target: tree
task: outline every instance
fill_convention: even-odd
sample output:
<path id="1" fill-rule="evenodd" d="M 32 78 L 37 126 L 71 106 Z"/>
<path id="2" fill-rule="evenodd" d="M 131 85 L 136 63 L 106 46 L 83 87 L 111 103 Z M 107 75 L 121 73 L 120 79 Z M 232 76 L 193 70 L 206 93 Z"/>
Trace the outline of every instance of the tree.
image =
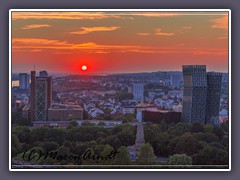
<path id="1" fill-rule="evenodd" d="M 12 119 L 11 117 L 12 121 L 12 124 L 15 124 L 21 126 L 28 126 L 30 125 L 30 121 L 26 118 L 22 116 L 22 110 L 20 109 L 21 110 L 17 110 L 17 112 L 12 112 Z"/>
<path id="2" fill-rule="evenodd" d="M 192 165 L 192 158 L 188 156 L 185 154 L 174 154 L 174 155 L 170 157 L 170 159 L 168 163 L 171 165 Z"/>
<path id="3" fill-rule="evenodd" d="M 56 151 L 57 153 L 57 157 L 56 161 L 60 163 L 59 164 L 63 165 L 68 164 L 69 164 L 69 161 L 71 160 L 65 160 L 63 157 L 63 159 L 60 157 L 69 156 L 71 155 L 70 150 L 70 149 L 64 146 L 60 146 Z"/>
<path id="4" fill-rule="evenodd" d="M 100 162 L 99 160 L 100 164 L 104 164 L 109 165 L 114 164 L 115 158 L 116 157 L 111 157 L 109 156 L 114 150 L 112 146 L 108 145 L 106 145 L 103 150 L 102 150 L 100 154 L 101 155 Z"/>
<path id="5" fill-rule="evenodd" d="M 150 164 L 154 164 L 155 162 L 155 156 L 152 146 L 148 143 L 143 145 L 141 146 L 143 147 L 141 147 L 138 160 L 139 164 L 150 165 Z"/>
<path id="6" fill-rule="evenodd" d="M 196 153 L 200 150 L 201 146 L 198 142 L 192 135 L 193 134 L 187 133 L 186 133 L 180 137 L 178 142 L 176 144 L 175 149 L 175 153 L 179 154 L 183 154 L 192 155 Z"/>
<path id="7" fill-rule="evenodd" d="M 168 146 L 167 146 L 169 142 L 170 137 L 169 137 L 168 133 L 164 132 L 162 133 L 160 133 L 155 136 L 153 136 L 153 140 L 154 139 L 152 144 L 154 151 L 157 156 L 166 156 L 166 158 L 169 154 Z"/>
<path id="8" fill-rule="evenodd" d="M 204 132 L 204 127 L 201 123 L 197 122 L 195 122 L 192 124 L 191 131 L 193 133 Z"/>
<path id="9" fill-rule="evenodd" d="M 135 107 L 133 115 L 135 119 L 137 116 L 137 108 Z"/>
<path id="10" fill-rule="evenodd" d="M 187 132 L 190 132 L 191 130 L 191 126 L 188 124 L 180 122 L 181 123 L 178 123 L 174 126 L 170 126 L 172 127 L 168 128 L 168 133 L 175 136 L 180 136 Z"/>
<path id="11" fill-rule="evenodd" d="M 37 141 L 43 141 L 46 137 L 48 130 L 48 128 L 46 127 L 35 127 L 37 128 L 33 128 L 31 131 L 31 134 L 30 139 L 31 143 L 33 143 Z"/>
<path id="12" fill-rule="evenodd" d="M 127 113 L 124 115 L 126 122 L 131 122 L 136 121 L 136 117 L 133 115 L 135 114 Z"/>
<path id="13" fill-rule="evenodd" d="M 43 142 L 43 147 L 45 150 L 46 151 L 51 152 L 49 151 L 56 150 L 57 149 L 59 145 L 55 142 Z"/>
<path id="14" fill-rule="evenodd" d="M 209 133 L 213 133 L 213 126 L 208 124 L 209 125 L 205 125 L 204 128 L 204 132 L 207 133 L 208 132 Z"/>
<path id="15" fill-rule="evenodd" d="M 96 165 L 97 163 L 97 161 L 92 159 L 91 157 L 95 154 L 94 150 L 91 148 L 90 148 L 86 149 L 87 150 L 83 153 L 83 157 L 82 164 L 85 165 Z"/>
<path id="16" fill-rule="evenodd" d="M 192 157 L 194 166 L 195 165 L 228 165 L 229 161 L 228 156 L 228 152 L 222 149 L 220 149 L 216 147 L 212 147 L 208 145 L 205 147 Z"/>
<path id="17" fill-rule="evenodd" d="M 167 129 L 167 125 L 165 119 L 164 119 L 160 122 L 160 126 L 161 132 L 165 132 Z"/>
<path id="18" fill-rule="evenodd" d="M 68 127 L 69 128 L 77 127 L 78 125 L 79 124 L 75 121 L 77 120 L 71 120 Z"/>
<path id="19" fill-rule="evenodd" d="M 219 139 L 223 139 L 224 133 L 223 129 L 219 127 L 214 126 L 213 129 L 213 133 L 217 136 L 218 136 Z"/>
<path id="20" fill-rule="evenodd" d="M 116 137 L 120 140 L 121 144 L 121 145 L 125 146 L 129 146 L 133 144 L 134 144 L 135 140 L 135 134 L 136 134 L 134 129 L 133 128 L 135 127 L 131 127 L 130 125 L 130 127 L 122 129 L 122 131 L 116 134 Z"/>
<path id="21" fill-rule="evenodd" d="M 97 124 L 100 126 L 105 126 L 107 124 L 105 122 L 101 121 Z"/>
<path id="22" fill-rule="evenodd" d="M 89 116 L 88 111 L 87 111 L 83 109 L 83 120 L 85 120 L 89 118 Z"/>
<path id="23" fill-rule="evenodd" d="M 45 135 L 45 139 L 49 141 L 53 141 L 61 145 L 65 140 L 65 130 L 61 128 L 48 128 L 48 129 Z"/>
<path id="24" fill-rule="evenodd" d="M 21 144 L 22 143 L 29 143 L 30 135 L 30 129 L 28 127 L 24 126 L 15 126 L 13 129 L 12 133 L 16 135 L 18 138 Z"/>
<path id="25" fill-rule="evenodd" d="M 120 165 L 127 165 L 131 163 L 130 156 L 129 158 L 129 153 L 127 147 L 123 146 L 119 147 L 121 148 L 118 148 L 117 152 L 118 152 L 116 155 L 115 164 Z"/>
<path id="26" fill-rule="evenodd" d="M 11 146 L 12 150 L 11 148 L 12 152 L 11 150 L 12 156 L 13 157 L 17 155 L 17 154 L 21 152 L 21 145 L 16 135 L 14 134 L 12 134 L 11 139 Z"/>
<path id="27" fill-rule="evenodd" d="M 229 121 L 225 121 L 227 122 L 221 123 L 220 127 L 222 128 L 225 133 L 228 133 L 229 131 Z"/>

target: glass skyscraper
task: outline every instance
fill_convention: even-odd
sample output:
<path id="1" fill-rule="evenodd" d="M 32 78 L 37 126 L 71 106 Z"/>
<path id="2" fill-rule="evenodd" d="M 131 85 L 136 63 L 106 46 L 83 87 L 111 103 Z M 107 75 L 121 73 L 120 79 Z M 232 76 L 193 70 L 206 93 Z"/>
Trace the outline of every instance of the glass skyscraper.
<path id="1" fill-rule="evenodd" d="M 202 124 L 211 123 L 215 122 L 214 124 L 218 123 L 219 111 L 220 102 L 221 84 L 221 73 L 206 73 L 206 65 L 184 65 L 183 68 L 184 91 L 183 96 L 183 100 L 182 121 L 188 123 L 198 122 Z"/>

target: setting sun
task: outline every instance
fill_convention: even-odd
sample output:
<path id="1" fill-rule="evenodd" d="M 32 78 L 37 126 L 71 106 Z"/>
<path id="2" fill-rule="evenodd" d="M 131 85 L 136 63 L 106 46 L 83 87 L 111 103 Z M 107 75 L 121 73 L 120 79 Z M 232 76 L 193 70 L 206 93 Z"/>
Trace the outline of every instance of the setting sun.
<path id="1" fill-rule="evenodd" d="M 87 66 L 85 65 L 83 65 L 82 68 L 83 71 L 86 71 L 87 70 Z"/>

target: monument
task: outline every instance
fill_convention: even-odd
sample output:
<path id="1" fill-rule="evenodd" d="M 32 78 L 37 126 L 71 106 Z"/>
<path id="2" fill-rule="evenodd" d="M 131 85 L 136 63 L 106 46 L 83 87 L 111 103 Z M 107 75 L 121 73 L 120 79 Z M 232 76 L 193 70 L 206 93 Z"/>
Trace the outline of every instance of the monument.
<path id="1" fill-rule="evenodd" d="M 128 150 L 129 150 L 130 157 L 132 160 L 136 160 L 140 152 L 142 145 L 146 144 L 145 143 L 144 136 L 144 130 L 143 123 L 141 122 L 137 122 L 137 130 L 135 144 L 131 146 L 128 146 Z"/>

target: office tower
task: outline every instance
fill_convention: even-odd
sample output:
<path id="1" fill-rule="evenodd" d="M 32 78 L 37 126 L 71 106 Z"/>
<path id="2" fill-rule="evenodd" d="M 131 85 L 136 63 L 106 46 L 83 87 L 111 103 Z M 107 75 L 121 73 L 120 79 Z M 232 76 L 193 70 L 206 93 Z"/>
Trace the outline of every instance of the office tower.
<path id="1" fill-rule="evenodd" d="M 35 97 L 35 121 L 46 121 L 48 116 L 48 108 L 50 108 L 52 103 L 52 77 L 44 77 L 38 76 L 40 77 L 36 77 Z"/>
<path id="2" fill-rule="evenodd" d="M 40 77 L 47 77 L 48 75 L 47 71 L 40 71 L 39 74 Z"/>
<path id="3" fill-rule="evenodd" d="M 48 108 L 50 108 L 52 103 L 52 77 L 44 76 L 37 76 L 36 78 L 36 71 L 31 71 L 31 82 L 30 101 L 30 113 L 31 121 L 45 121 L 47 120 L 47 116 Z"/>
<path id="4" fill-rule="evenodd" d="M 25 89 L 23 90 L 29 89 L 29 77 L 27 73 L 19 73 L 19 88 L 21 89 Z"/>
<path id="5" fill-rule="evenodd" d="M 218 125 L 219 123 L 219 114 L 221 89 L 222 77 L 222 73 L 208 72 L 207 75 L 207 84 L 208 88 L 207 95 L 207 108 L 206 123 L 209 124 Z"/>
<path id="6" fill-rule="evenodd" d="M 182 72 L 171 72 L 170 75 L 170 81 L 172 86 L 175 87 L 179 88 L 180 87 L 180 83 L 182 80 Z"/>
<path id="7" fill-rule="evenodd" d="M 30 92 L 30 117 L 31 121 L 34 121 L 35 119 L 35 85 L 36 75 L 36 71 L 31 71 L 31 77 Z"/>
<path id="8" fill-rule="evenodd" d="M 144 85 L 140 83 L 135 83 L 134 85 L 133 83 L 133 88 L 132 89 L 133 95 L 135 100 L 143 100 L 144 96 Z"/>
<path id="9" fill-rule="evenodd" d="M 206 113 L 207 93 L 207 83 L 206 66 L 204 65 L 184 65 L 183 68 L 184 91 L 183 96 L 183 105 L 182 116 L 181 118 L 183 122 L 189 123 L 198 122 L 204 124 L 205 124 Z"/>

